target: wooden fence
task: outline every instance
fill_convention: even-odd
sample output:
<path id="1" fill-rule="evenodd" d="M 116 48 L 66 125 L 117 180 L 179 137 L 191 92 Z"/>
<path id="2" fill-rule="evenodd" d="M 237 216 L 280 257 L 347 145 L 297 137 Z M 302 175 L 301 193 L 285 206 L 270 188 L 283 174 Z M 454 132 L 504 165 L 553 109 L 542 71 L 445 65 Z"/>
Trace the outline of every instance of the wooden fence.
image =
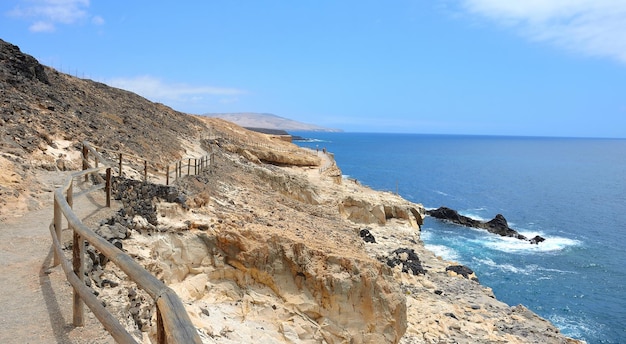
<path id="1" fill-rule="evenodd" d="M 175 292 L 141 266 L 128 255 L 84 225 L 72 209 L 74 201 L 78 197 L 97 190 L 105 189 L 107 197 L 107 206 L 110 206 L 112 169 L 115 164 L 108 161 L 93 147 L 83 141 L 83 171 L 72 174 L 61 187 L 54 191 L 54 219 L 50 226 L 50 230 L 53 242 L 54 266 L 61 264 L 66 276 L 74 291 L 73 300 L 73 325 L 84 326 L 84 305 L 87 305 L 96 317 L 118 343 L 137 343 L 134 339 L 93 293 L 92 289 L 87 287 L 84 282 L 85 250 L 85 243 L 92 245 L 117 266 L 155 301 L 157 340 L 158 344 L 171 343 L 201 343 L 200 338 L 183 305 Z M 65 217 L 73 235 L 72 263 L 64 258 L 61 242 L 62 217 Z M 84 177 L 87 181 L 90 175 L 100 183 L 75 195 L 73 188 L 74 179 Z M 200 173 L 202 164 L 208 163 L 209 159 L 202 158 L 199 163 L 196 159 L 196 173 Z M 91 167 L 89 161 L 90 152 L 94 157 L 96 167 Z M 181 175 L 182 164 L 180 160 L 177 164 L 177 176 Z M 122 154 L 120 152 L 119 173 L 122 173 Z M 147 166 L 144 172 L 144 178 L 147 178 Z M 99 175 L 105 171 L 105 180 Z M 187 164 L 189 174 L 192 166 Z M 149 164 L 144 159 L 144 167 Z"/>
<path id="2" fill-rule="evenodd" d="M 94 155 L 95 167 L 98 167 L 100 159 L 103 159 L 101 153 L 105 152 L 115 157 L 116 163 L 112 165 L 117 167 L 117 174 L 122 177 L 125 166 L 134 171 L 141 171 L 142 181 L 147 182 L 152 175 L 152 181 L 158 183 L 164 183 L 168 185 L 184 175 L 198 174 L 212 164 L 213 154 L 192 158 L 184 158 L 177 161 L 168 163 L 164 167 L 162 163 L 152 161 L 130 154 L 115 150 L 100 147 L 84 142 L 82 151 L 83 157 L 83 170 L 87 168 L 87 164 L 89 151 L 86 147 L 92 147 L 93 151 L 100 154 Z M 161 175 L 165 180 L 160 179 Z"/>

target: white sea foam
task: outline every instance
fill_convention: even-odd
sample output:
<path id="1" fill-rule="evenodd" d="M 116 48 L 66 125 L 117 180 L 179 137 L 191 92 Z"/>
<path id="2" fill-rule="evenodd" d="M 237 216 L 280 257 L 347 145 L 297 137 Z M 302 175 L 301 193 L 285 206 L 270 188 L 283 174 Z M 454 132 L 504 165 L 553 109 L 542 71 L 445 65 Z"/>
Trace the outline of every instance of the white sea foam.
<path id="1" fill-rule="evenodd" d="M 300 140 L 300 142 L 313 143 L 327 143 L 331 142 L 331 141 L 319 139 L 311 138 L 305 138 L 304 140 Z"/>
<path id="2" fill-rule="evenodd" d="M 536 245 L 531 244 L 527 241 L 509 237 L 490 237 L 484 242 L 484 246 L 496 250 L 509 253 L 524 253 L 547 252 L 551 252 L 560 251 L 568 247 L 577 246 L 581 244 L 578 240 L 555 236 L 543 236 L 546 240 Z M 530 238 L 538 234 L 524 232 L 526 233 L 520 233 Z"/>
<path id="3" fill-rule="evenodd" d="M 446 246 L 442 245 L 424 244 L 425 248 L 430 251 L 446 260 L 450 260 L 455 261 L 460 259 L 458 252 L 453 249 Z"/>
<path id="4" fill-rule="evenodd" d="M 485 265 L 491 268 L 500 270 L 504 272 L 520 274 L 527 275 L 535 274 L 538 272 L 542 272 L 559 273 L 563 274 L 568 273 L 576 273 L 571 271 L 565 271 L 557 269 L 545 268 L 535 264 L 526 265 L 522 267 L 515 266 L 511 264 L 501 264 L 496 262 L 489 258 L 473 258 L 477 263 Z M 548 276 L 543 276 L 537 278 L 541 279 L 553 279 L 549 274 Z"/>
<path id="5" fill-rule="evenodd" d="M 470 218 L 476 220 L 484 222 L 490 221 L 492 219 L 487 219 L 476 213 L 474 212 L 479 211 L 480 211 L 481 208 L 477 209 L 472 209 L 465 211 L 459 212 L 459 214 Z"/>
<path id="6" fill-rule="evenodd" d="M 449 196 L 450 195 L 442 191 L 436 190 L 434 190 L 435 193 L 445 196 Z"/>
<path id="7" fill-rule="evenodd" d="M 560 329 L 563 334 L 575 338 L 586 340 L 586 337 L 597 337 L 598 333 L 602 333 L 604 326 L 603 324 L 596 323 L 586 318 L 571 316 L 566 317 L 557 315 L 550 315 L 549 320 Z"/>
<path id="8" fill-rule="evenodd" d="M 502 270 L 500 271 L 519 274 L 519 273 L 527 275 L 531 272 L 525 269 L 516 267 L 510 264 L 499 264 L 488 258 L 482 259 L 478 258 L 474 258 L 474 260 L 481 264 L 486 265 L 492 268 Z"/>

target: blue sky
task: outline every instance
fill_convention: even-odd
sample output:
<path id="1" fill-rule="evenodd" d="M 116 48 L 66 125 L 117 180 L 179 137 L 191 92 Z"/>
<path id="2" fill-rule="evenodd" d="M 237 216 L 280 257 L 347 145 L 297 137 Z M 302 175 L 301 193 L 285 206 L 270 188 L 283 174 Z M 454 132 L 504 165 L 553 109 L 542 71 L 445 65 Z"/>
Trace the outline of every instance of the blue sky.
<path id="1" fill-rule="evenodd" d="M 0 5 L 0 37 L 58 70 L 130 90 L 184 112 L 200 114 L 210 112 L 263 112 L 347 131 L 549 136 L 626 137 L 626 0 L 535 0 L 513 1 L 490 0 L 304 1 L 170 1 L 3 0 Z"/>

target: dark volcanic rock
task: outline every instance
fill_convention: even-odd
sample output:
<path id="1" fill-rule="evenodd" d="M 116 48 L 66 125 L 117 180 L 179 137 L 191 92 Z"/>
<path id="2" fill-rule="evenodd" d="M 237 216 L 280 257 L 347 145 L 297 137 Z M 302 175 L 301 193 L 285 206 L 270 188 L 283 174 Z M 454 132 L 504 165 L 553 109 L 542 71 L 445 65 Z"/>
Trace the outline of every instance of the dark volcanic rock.
<path id="1" fill-rule="evenodd" d="M 462 265 L 452 265 L 447 267 L 446 266 L 446 271 L 452 271 L 468 279 L 470 279 L 471 274 L 474 274 L 473 270 L 466 266 Z M 471 279 L 477 282 L 479 280 L 475 277 L 471 277 Z"/>
<path id="2" fill-rule="evenodd" d="M 539 244 L 541 242 L 545 241 L 546 239 L 538 235 L 529 240 L 531 244 Z"/>
<path id="3" fill-rule="evenodd" d="M 468 279 L 470 275 L 473 274 L 473 270 L 463 265 L 453 265 L 446 267 L 445 271 L 452 271 Z"/>
<path id="4" fill-rule="evenodd" d="M 440 219 L 447 220 L 454 223 L 469 227 L 481 228 L 481 222 L 459 214 L 457 211 L 446 207 L 440 207 L 434 210 L 427 210 L 427 214 L 433 217 Z"/>
<path id="5" fill-rule="evenodd" d="M 508 226 L 508 223 L 502 214 L 497 214 L 494 219 L 487 222 L 483 222 L 461 215 L 455 210 L 445 207 L 441 207 L 433 210 L 427 210 L 427 214 L 433 217 L 469 227 L 484 229 L 492 233 L 502 236 L 511 237 L 523 240 L 528 240 L 527 238 Z M 530 239 L 530 244 L 537 244 L 545 240 L 544 238 L 538 237 L 538 240 Z"/>
<path id="6" fill-rule="evenodd" d="M 157 219 L 156 206 L 154 203 L 155 199 L 162 200 L 172 203 L 177 203 L 186 209 L 186 195 L 177 187 L 149 183 L 120 177 L 112 177 L 112 188 L 116 199 L 121 200 L 123 205 L 120 216 L 130 219 L 136 215 L 144 217 L 151 225 L 157 225 Z"/>
<path id="7" fill-rule="evenodd" d="M 376 243 L 375 237 L 374 237 L 368 229 L 361 229 L 360 232 L 360 237 L 366 242 L 372 243 Z"/>
<path id="8" fill-rule="evenodd" d="M 395 250 L 389 255 L 389 259 L 387 261 L 387 266 L 394 267 L 401 264 L 402 266 L 402 272 L 409 273 L 416 275 L 421 274 L 425 274 L 426 270 L 422 266 L 418 256 L 413 249 L 401 248 Z"/>
<path id="9" fill-rule="evenodd" d="M 7 68 L 5 73 L 5 79 L 8 83 L 13 84 L 19 83 L 24 81 L 24 79 L 35 80 L 50 85 L 44 66 L 39 63 L 36 59 L 29 55 L 22 53 L 18 47 L 0 39 L 0 60 L 3 65 L 11 65 L 11 68 Z"/>
<path id="10" fill-rule="evenodd" d="M 489 232 L 503 236 L 514 237 L 522 240 L 526 240 L 527 238 L 509 227 L 506 219 L 501 214 L 497 214 L 495 218 L 478 227 L 479 228 L 486 228 Z"/>

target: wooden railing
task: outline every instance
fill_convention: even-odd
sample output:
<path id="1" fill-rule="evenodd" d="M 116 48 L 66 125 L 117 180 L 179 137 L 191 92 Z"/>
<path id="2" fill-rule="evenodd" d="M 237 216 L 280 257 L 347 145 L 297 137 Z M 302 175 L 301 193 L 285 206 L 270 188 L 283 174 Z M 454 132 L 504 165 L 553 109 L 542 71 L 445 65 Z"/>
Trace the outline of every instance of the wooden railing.
<path id="1" fill-rule="evenodd" d="M 83 169 L 87 168 L 85 164 L 88 159 L 89 150 L 86 148 L 86 144 L 93 149 L 93 151 L 100 154 L 94 156 L 96 168 L 101 158 L 101 153 L 106 152 L 107 154 L 115 156 L 117 172 L 119 176 L 123 175 L 124 166 L 129 166 L 132 170 L 141 172 L 143 181 L 147 182 L 150 176 L 154 176 L 156 183 L 164 182 L 167 186 L 172 181 L 177 179 L 185 175 L 198 174 L 209 166 L 211 163 L 212 154 L 205 155 L 201 157 L 188 158 L 184 158 L 177 161 L 168 163 L 163 166 L 162 163 L 151 161 L 147 159 L 116 150 L 99 147 L 88 143 L 84 143 L 83 148 Z M 159 179 L 160 176 L 166 177 L 164 181 Z"/>
<path id="2" fill-rule="evenodd" d="M 111 188 L 111 171 L 113 164 L 108 161 L 94 148 L 84 141 L 83 146 L 83 171 L 72 174 L 61 187 L 54 191 L 54 219 L 50 227 L 53 244 L 54 258 L 54 266 L 61 264 L 67 278 L 74 290 L 73 301 L 73 325 L 84 326 L 84 305 L 87 305 L 96 317 L 118 343 L 137 343 L 134 339 L 93 293 L 92 289 L 86 286 L 84 281 L 85 251 L 85 241 L 90 244 L 117 266 L 155 301 L 157 342 L 161 344 L 168 343 L 202 343 L 181 301 L 174 291 L 146 270 L 128 255 L 85 226 L 72 209 L 74 201 L 77 197 L 105 188 L 107 198 L 107 206 L 110 206 Z M 61 232 L 64 216 L 73 235 L 72 256 L 71 264 L 64 256 L 61 244 Z M 74 179 L 92 176 L 96 179 L 103 179 L 100 175 L 104 170 L 106 177 L 93 187 L 78 194 L 74 193 Z M 93 155 L 97 164 L 102 164 L 102 167 L 91 167 L 89 163 L 89 152 Z"/>

